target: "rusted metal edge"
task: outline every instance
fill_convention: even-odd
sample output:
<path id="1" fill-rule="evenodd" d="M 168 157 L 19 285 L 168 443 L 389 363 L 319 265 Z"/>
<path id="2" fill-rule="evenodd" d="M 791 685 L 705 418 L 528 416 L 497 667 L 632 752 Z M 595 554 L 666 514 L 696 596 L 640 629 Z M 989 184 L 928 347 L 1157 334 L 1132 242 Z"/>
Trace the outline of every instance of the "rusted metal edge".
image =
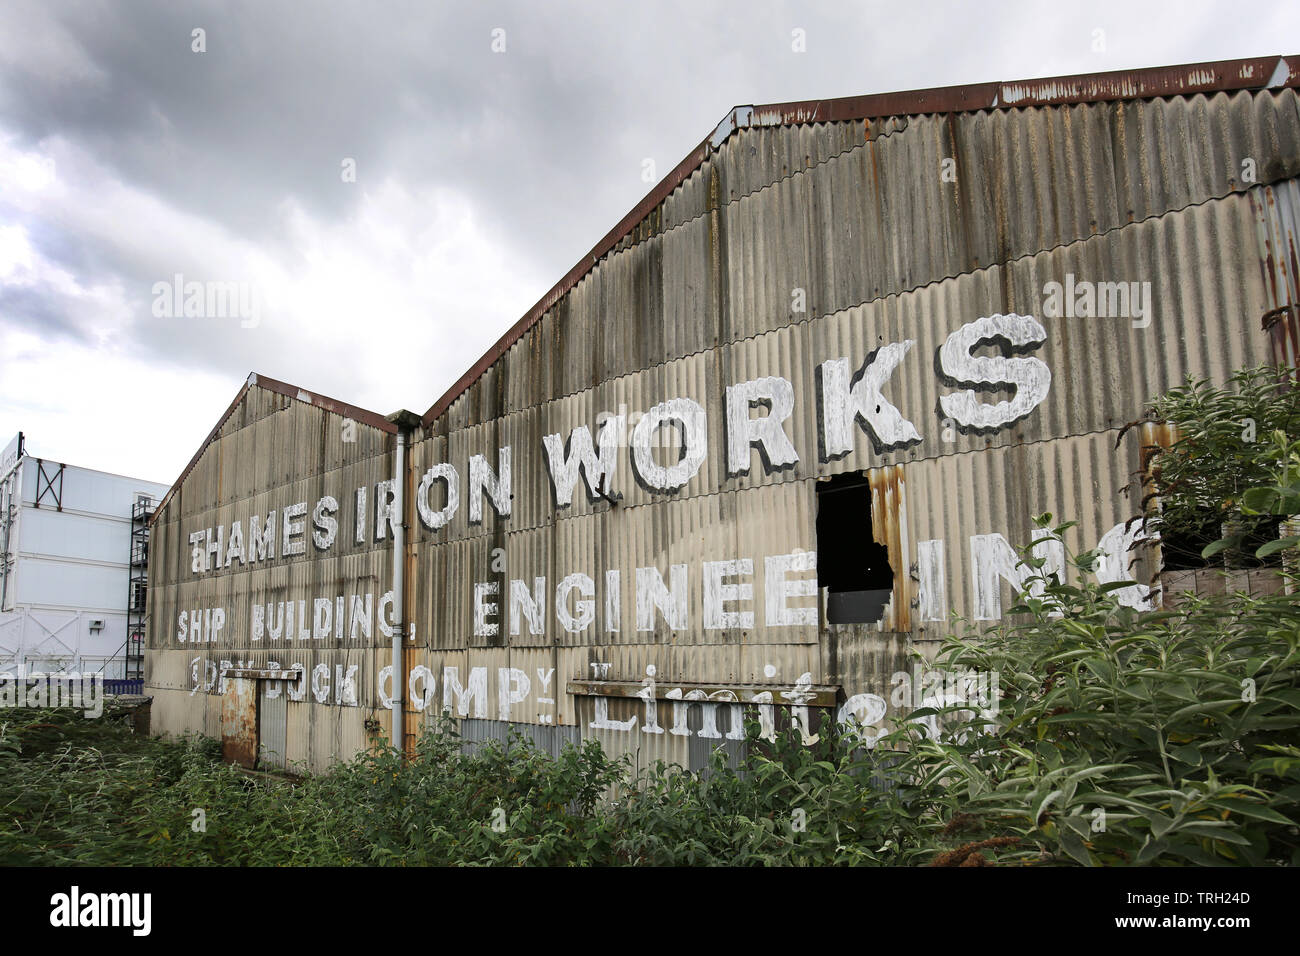
<path id="1" fill-rule="evenodd" d="M 1264 313 L 1261 318 L 1261 326 L 1264 331 L 1268 331 L 1278 322 L 1293 315 L 1300 315 L 1300 307 L 1288 305 L 1279 308 L 1270 310 Z"/>
<path id="2" fill-rule="evenodd" d="M 306 402 L 327 411 L 349 418 L 391 434 L 396 434 L 397 426 L 378 413 L 332 399 L 268 377 L 252 373 L 181 473 L 157 505 L 148 523 L 150 527 L 156 522 L 173 495 L 193 469 L 252 387 L 259 387 L 297 400 Z"/>
<path id="3" fill-rule="evenodd" d="M 302 388 L 254 373 L 250 375 L 248 383 L 313 405 L 328 411 L 373 427 L 391 434 L 397 434 L 397 426 L 384 415 L 317 394 L 311 393 Z"/>
<path id="4" fill-rule="evenodd" d="M 652 686 L 655 700 L 722 703 L 768 703 L 787 706 L 835 707 L 840 701 L 840 687 L 833 685 L 809 685 L 707 684 L 672 682 L 656 683 Z M 574 695 L 643 699 L 647 686 L 640 681 L 571 679 L 567 683 L 567 692 Z M 769 693 L 771 700 L 754 701 L 755 696 Z"/>
<path id="5" fill-rule="evenodd" d="M 428 428 L 539 319 L 662 202 L 738 129 L 871 119 L 900 115 L 951 113 L 1176 96 L 1245 89 L 1278 89 L 1300 87 L 1300 56 L 1296 54 L 1004 82 L 998 82 L 755 106 L 738 106 L 729 111 L 712 133 L 671 171 L 554 286 L 424 413 L 422 427 Z"/>

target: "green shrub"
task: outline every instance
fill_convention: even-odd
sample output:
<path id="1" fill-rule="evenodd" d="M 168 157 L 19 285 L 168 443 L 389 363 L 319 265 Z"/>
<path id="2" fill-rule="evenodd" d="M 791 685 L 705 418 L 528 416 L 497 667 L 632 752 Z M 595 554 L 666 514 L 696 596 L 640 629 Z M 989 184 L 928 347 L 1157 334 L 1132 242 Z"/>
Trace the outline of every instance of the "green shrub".
<path id="1" fill-rule="evenodd" d="M 923 789 L 942 793 L 944 828 L 973 842 L 1001 837 L 996 859 L 1021 862 L 1257 864 L 1300 862 L 1296 823 L 1300 818 L 1300 599 L 1293 595 L 1188 601 L 1176 611 L 1138 612 L 1117 602 L 1113 594 L 1122 584 L 1095 585 L 1082 573 L 1080 585 L 1045 579 L 1040 598 L 1026 599 L 1010 612 L 1024 615 L 987 633 L 944 642 L 937 667 L 999 674 L 1000 711 L 991 725 L 977 719 L 954 723 L 940 740 L 928 740 L 911 728 L 897 731 L 890 743 L 910 745 L 902 766 Z M 1085 573 L 1097 556 L 1085 553 L 1073 562 Z M 958 717 L 960 704 L 942 710 Z"/>

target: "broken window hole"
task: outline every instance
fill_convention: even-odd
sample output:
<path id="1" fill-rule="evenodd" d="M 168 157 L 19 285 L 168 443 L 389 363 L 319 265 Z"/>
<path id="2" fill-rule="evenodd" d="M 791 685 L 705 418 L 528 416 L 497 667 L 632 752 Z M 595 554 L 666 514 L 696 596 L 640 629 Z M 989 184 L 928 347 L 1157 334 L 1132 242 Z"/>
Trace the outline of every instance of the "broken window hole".
<path id="1" fill-rule="evenodd" d="M 816 522 L 818 586 L 827 590 L 827 619 L 830 624 L 874 623 L 881 620 L 892 593 L 894 575 L 885 546 L 875 542 L 871 514 L 871 493 L 869 481 L 857 475 L 841 475 L 816 484 L 817 500 Z"/>
<path id="2" fill-rule="evenodd" d="M 1246 536 L 1237 547 L 1221 551 L 1208 561 L 1202 557 L 1202 549 L 1224 537 L 1228 530 L 1223 524 L 1223 515 L 1215 509 L 1206 507 L 1198 511 L 1194 518 L 1183 519 L 1177 527 L 1161 528 L 1162 572 L 1196 570 L 1212 567 L 1225 568 L 1231 570 L 1281 566 L 1281 552 L 1275 552 L 1261 560 L 1255 557 L 1256 550 L 1279 536 L 1281 517 L 1271 515 L 1251 516 L 1243 520 L 1240 531 Z"/>

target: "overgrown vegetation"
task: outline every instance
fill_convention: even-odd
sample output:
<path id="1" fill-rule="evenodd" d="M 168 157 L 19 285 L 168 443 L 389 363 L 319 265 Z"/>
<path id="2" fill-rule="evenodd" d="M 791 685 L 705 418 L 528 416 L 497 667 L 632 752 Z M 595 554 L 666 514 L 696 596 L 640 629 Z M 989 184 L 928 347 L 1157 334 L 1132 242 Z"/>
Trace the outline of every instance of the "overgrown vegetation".
<path id="1" fill-rule="evenodd" d="M 1224 551 L 1232 566 L 1242 566 L 1266 559 L 1282 546 L 1276 543 L 1279 518 L 1300 511 L 1297 501 L 1262 500 L 1260 495 L 1280 477 L 1294 481 L 1295 475 L 1278 475 L 1288 446 L 1300 433 L 1300 390 L 1289 385 L 1290 373 L 1284 368 L 1262 366 L 1238 370 L 1224 388 L 1204 380 L 1189 379 L 1152 402 L 1148 419 L 1173 425 L 1178 438 L 1168 447 L 1156 447 L 1149 462 L 1160 509 L 1151 526 L 1166 537 L 1166 551 L 1187 551 L 1180 559 L 1209 557 Z"/>
<path id="2" fill-rule="evenodd" d="M 948 671 L 998 675 L 997 707 L 981 711 L 967 702 L 916 710 L 891 724 L 868 748 L 856 733 L 840 738 L 827 726 L 817 744 L 805 746 L 795 733 L 760 742 L 754 725 L 744 763 L 732 770 L 720 753 L 702 775 L 660 765 L 635 780 L 626 761 L 612 760 L 592 741 L 553 760 L 517 739 L 466 756 L 448 724 L 423 738 L 416 759 L 405 763 L 383 749 L 365 754 L 328 774 L 274 782 L 221 764 L 213 742 L 141 740 L 122 723 L 51 712 L 0 712 L 0 864 L 476 865 L 715 864 L 1141 865 L 1300 864 L 1300 596 L 1186 598 L 1173 611 L 1139 612 L 1117 599 L 1129 582 L 1095 584 L 1096 553 L 1074 554 L 1068 582 L 1045 576 L 997 628 L 948 638 L 935 665 Z M 1275 372 L 1256 370 L 1238 376 L 1236 392 L 1191 383 L 1155 406 L 1188 442 L 1161 454 L 1164 527 L 1211 506 L 1227 518 L 1300 512 L 1300 449 L 1295 432 L 1296 393 L 1276 386 Z M 1043 515 L 1041 526 L 1058 539 L 1070 528 Z M 1241 418 L 1254 418 L 1260 441 L 1247 443 Z M 945 732 L 932 737 L 924 723 L 942 716 Z M 1300 542 L 1289 539 L 1260 548 L 1290 550 Z M 1045 562 L 1026 554 L 1025 563 L 1041 572 Z"/>
<path id="3" fill-rule="evenodd" d="M 992 729 L 973 720 L 938 741 L 915 741 L 907 763 L 924 791 L 936 795 L 936 818 L 948 832 L 962 831 L 972 840 L 1006 840 L 995 856 L 1003 861 L 1103 864 L 1296 864 L 1300 857 L 1300 601 L 1289 595 L 1188 601 L 1173 612 L 1137 612 L 1114 599 L 1118 585 L 1066 585 L 1050 579 L 1039 597 L 1024 600 L 1027 619 L 1000 628 L 987 640 L 948 640 L 940 657 L 941 666 L 1000 674 L 1001 708 Z M 1097 555 L 1084 553 L 1073 560 L 1081 572 L 1091 568 Z"/>
<path id="4" fill-rule="evenodd" d="M 212 741 L 139 740 L 122 726 L 55 712 L 22 712 L 21 720 L 0 724 L 0 864 L 309 865 L 388 864 L 524 865 L 887 862 L 900 857 L 897 846 L 878 848 L 878 837 L 900 813 L 895 797 L 871 797 L 867 777 L 873 762 L 842 753 L 836 764 L 827 759 L 838 748 L 830 741 L 809 749 L 788 735 L 776 740 L 770 758 L 756 758 L 746 779 L 729 768 L 720 754 L 711 773 L 699 775 L 660 765 L 633 786 L 627 762 L 611 760 L 593 740 L 553 760 L 517 738 L 505 746 L 491 742 L 472 756 L 462 754 L 459 739 L 445 726 L 422 739 L 417 759 L 404 763 L 382 748 L 324 775 L 273 782 L 221 764 Z M 807 831 L 793 832 L 790 825 L 795 807 L 807 814 Z M 202 809 L 205 832 L 195 832 L 195 809 Z"/>

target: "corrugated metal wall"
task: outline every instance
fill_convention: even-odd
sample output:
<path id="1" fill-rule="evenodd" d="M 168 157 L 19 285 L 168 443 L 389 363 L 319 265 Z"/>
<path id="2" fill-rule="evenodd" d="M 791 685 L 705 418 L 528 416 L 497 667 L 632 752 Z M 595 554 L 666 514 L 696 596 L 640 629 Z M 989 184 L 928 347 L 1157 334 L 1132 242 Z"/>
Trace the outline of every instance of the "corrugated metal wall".
<path id="1" fill-rule="evenodd" d="M 1300 214 L 1300 103 L 1293 88 L 736 130 L 415 439 L 407 482 L 413 493 L 428 470 L 448 462 L 459 476 L 460 506 L 445 528 L 431 530 L 411 506 L 410 613 L 415 632 L 402 677 L 408 739 L 446 705 L 461 719 L 468 747 L 520 727 L 548 751 L 589 736 L 645 766 L 657 759 L 699 768 L 715 745 L 736 749 L 733 704 L 794 717 L 883 716 L 871 694 L 889 700 L 890 681 L 956 623 L 1010 605 L 1012 590 L 992 567 L 998 544 L 1028 545 L 1040 511 L 1080 521 L 1066 536 L 1070 550 L 1087 550 L 1141 508 L 1128 486 L 1141 464 L 1142 429 L 1118 436 L 1152 398 L 1189 375 L 1224 380 L 1233 369 L 1294 350 L 1297 293 L 1294 225 Z M 377 679 L 389 647 L 378 626 L 365 646 L 324 640 L 271 649 L 250 641 L 252 604 L 388 590 L 391 541 L 352 542 L 350 516 L 356 486 L 374 487 L 391 475 L 393 437 L 380 427 L 358 426 L 356 444 L 339 443 L 339 416 L 282 392 L 251 387 L 167 503 L 155 526 L 149 679 L 158 726 L 220 734 L 220 697 L 192 688 L 227 659 L 249 666 L 359 667 L 356 708 L 289 699 L 284 716 L 287 758 L 319 768 L 365 745 L 364 717 L 384 718 Z M 816 609 L 815 621 L 769 626 L 767 560 L 815 550 L 817 480 L 857 471 L 866 474 L 871 502 L 858 533 L 886 545 L 895 579 L 881 623 L 829 626 L 817 595 L 792 595 L 787 606 Z M 709 449 L 700 470 L 675 493 L 652 492 L 634 479 L 626 442 L 617 450 L 616 501 L 587 499 L 581 478 L 571 505 L 556 509 L 542 437 L 597 426 L 610 415 L 633 418 L 674 397 L 703 406 Z M 1050 390 L 1029 414 L 998 429 L 955 429 L 941 400 L 972 386 L 952 379 L 939 353 L 952 332 L 987 315 L 1032 315 L 1046 332 L 1040 345 L 979 342 L 976 354 L 1033 357 L 1050 369 Z M 329 493 L 340 499 L 340 531 L 332 551 L 194 576 L 188 534 Z M 819 365 L 844 357 L 855 371 L 884 344 L 911 343 L 881 392 L 918 431 L 920 440 L 882 450 L 855 424 L 853 450 L 839 458 L 822 455 Z M 724 389 L 769 375 L 790 381 L 795 405 L 785 429 L 800 460 L 791 467 L 727 474 Z M 1050 317 L 1046 289 L 1073 281 L 1149 283 L 1151 314 L 1110 318 Z M 686 624 L 674 628 L 656 611 L 651 630 L 637 630 L 635 570 L 652 567 L 670 581 L 674 564 L 687 567 Z M 502 519 L 485 499 L 481 523 L 470 524 L 469 457 L 481 454 L 496 473 L 502 446 L 511 447 L 511 516 Z M 753 562 L 731 572 L 731 610 L 753 610 L 754 621 L 710 627 L 704 618 L 704 565 L 722 561 Z M 180 609 L 226 606 L 226 643 L 194 649 L 176 638 Z M 576 573 L 592 579 L 592 621 L 569 630 L 557 615 L 557 586 Z M 511 580 L 531 591 L 542 578 L 540 628 L 510 628 Z M 476 634 L 474 585 L 496 582 L 498 634 Z M 1013 389 L 984 388 L 978 401 L 1009 400 Z M 565 597 L 568 614 L 582 614 L 581 590 Z M 443 508 L 443 484 L 435 481 L 428 505 Z M 610 571 L 619 573 L 620 600 L 610 601 Z"/>
<path id="2" fill-rule="evenodd" d="M 1013 547 L 1029 544 L 1040 512 L 1078 519 L 1066 546 L 1082 552 L 1141 509 L 1128 485 L 1140 466 L 1141 431 L 1115 439 L 1151 398 L 1190 375 L 1224 380 L 1233 369 L 1271 358 L 1260 317 L 1296 292 L 1269 280 L 1265 237 L 1300 206 L 1300 105 L 1293 89 L 739 130 L 448 408 L 413 451 L 414 480 L 444 461 L 459 471 L 462 502 L 447 527 L 434 531 L 416 522 L 417 624 L 442 703 L 444 665 L 462 682 L 482 667 L 484 716 L 497 719 L 502 668 L 554 671 L 555 709 L 512 703 L 510 720 L 570 725 L 638 758 L 700 765 L 698 735 L 646 734 L 643 701 L 610 696 L 599 716 L 593 695 L 566 693 L 566 682 L 593 679 L 593 664 L 614 681 L 636 682 L 652 667 L 660 682 L 788 688 L 802 676 L 841 688 L 841 701 L 872 692 L 888 699 L 891 677 L 956 623 L 921 619 L 920 547 L 943 541 L 940 575 L 926 584 L 960 617 L 975 617 L 977 578 L 989 575 L 970 539 L 998 533 Z M 762 567 L 765 556 L 815 549 L 816 478 L 862 471 L 871 479 L 874 537 L 889 547 L 896 585 L 884 621 L 877 625 L 764 628 Z M 623 413 L 631 417 L 678 396 L 705 407 L 710 451 L 699 472 L 676 494 L 652 493 L 633 479 L 627 447 L 619 449 L 616 505 L 576 492 L 572 506 L 555 509 L 542 438 Z M 961 325 L 997 313 L 1034 315 L 1047 331 L 1043 345 L 1019 352 L 1045 361 L 1053 379 L 1046 400 L 1014 425 L 985 432 L 946 429 L 939 398 L 961 388 L 939 373 L 938 348 Z M 862 431 L 850 455 L 819 461 L 818 365 L 845 356 L 855 371 L 881 344 L 914 342 L 883 393 L 920 432 L 921 442 L 880 452 Z M 768 375 L 792 382 L 796 407 L 786 427 L 801 461 L 792 468 L 728 477 L 725 456 L 724 387 Z M 1088 281 L 1150 283 L 1151 319 L 1046 317 L 1044 287 L 1069 276 Z M 627 582 L 637 567 L 689 566 L 691 604 L 687 629 L 635 631 Z M 756 626 L 710 631 L 701 625 L 701 563 L 752 558 Z M 509 633 L 509 595 L 498 593 L 500 635 L 475 637 L 473 584 L 546 578 L 544 633 Z M 468 523 L 467 461 L 483 454 L 495 471 L 499 446 L 512 450 L 512 515 L 500 519 L 485 500 L 482 524 Z M 578 634 L 561 627 L 552 605 L 561 579 L 579 571 L 595 581 L 595 620 Z M 616 633 L 607 628 L 602 585 L 608 570 L 620 570 L 623 592 Z M 1011 606 L 1011 586 L 1003 583 L 999 603 Z M 507 675 L 507 697 L 521 688 Z"/>
<path id="3" fill-rule="evenodd" d="M 223 736 L 221 697 L 235 685 L 257 683 L 256 700 L 284 695 L 284 715 L 268 714 L 267 743 L 280 743 L 276 762 L 320 767 L 350 756 L 366 745 L 365 719 L 385 714 L 378 692 L 377 670 L 389 663 L 390 640 L 379 628 L 382 595 L 391 588 L 391 536 L 375 540 L 376 485 L 393 477 L 393 435 L 301 400 L 252 384 L 177 489 L 161 506 L 152 535 L 146 692 L 152 695 L 155 726 L 169 733 L 194 732 Z M 246 525 L 253 514 L 264 520 L 273 509 L 276 515 L 275 557 L 197 573 L 192 570 L 190 533 L 223 527 L 226 548 L 234 522 Z M 313 619 L 317 599 L 328 600 L 332 621 L 340 598 L 349 621 L 341 638 L 334 632 L 302 639 L 302 614 Z M 224 624 L 214 641 L 181 639 L 178 615 L 222 609 Z M 312 541 L 312 510 L 326 494 L 338 500 L 337 535 L 328 549 L 321 550 Z M 278 622 L 280 604 L 293 603 L 295 640 L 265 632 L 254 640 L 254 607 L 271 605 L 269 616 Z M 303 554 L 281 556 L 284 508 L 306 501 Z M 227 667 L 257 670 L 298 667 L 305 676 L 300 681 L 225 678 Z M 353 595 L 370 602 L 371 637 L 349 634 Z M 355 541 L 355 495 L 357 487 L 367 488 L 364 542 Z M 355 703 L 345 691 L 349 681 L 355 688 Z"/>

